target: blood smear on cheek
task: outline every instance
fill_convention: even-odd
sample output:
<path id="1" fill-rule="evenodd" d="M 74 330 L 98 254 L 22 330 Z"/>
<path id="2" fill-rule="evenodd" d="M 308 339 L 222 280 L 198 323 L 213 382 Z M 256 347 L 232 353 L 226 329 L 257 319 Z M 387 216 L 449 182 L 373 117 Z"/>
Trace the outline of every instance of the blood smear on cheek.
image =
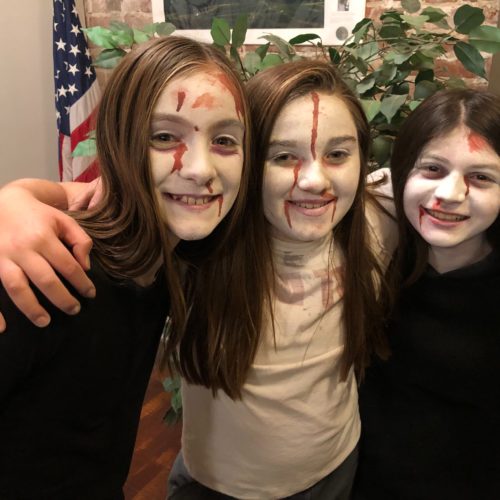
<path id="1" fill-rule="evenodd" d="M 183 91 L 179 91 L 177 94 L 177 105 L 176 112 L 179 112 L 181 109 L 185 99 L 186 95 L 187 94 Z"/>
<path id="2" fill-rule="evenodd" d="M 198 126 L 194 126 L 194 130 L 196 131 L 200 131 L 199 130 Z"/>
<path id="3" fill-rule="evenodd" d="M 432 210 L 433 208 L 434 210 L 439 209 L 441 205 L 441 201 L 439 200 L 438 200 L 434 202 L 432 206 Z"/>
<path id="4" fill-rule="evenodd" d="M 300 172 L 300 168 L 302 167 L 302 160 L 299 160 L 297 164 L 297 165 L 294 166 L 293 171 L 294 177 L 294 181 L 292 186 L 289 191 L 288 195 L 290 198 L 294 189 L 297 185 L 299 172 Z"/>
<path id="5" fill-rule="evenodd" d="M 212 194 L 213 193 L 213 189 L 211 185 L 212 181 L 208 181 L 206 184 L 206 186 L 209 192 L 210 193 Z"/>
<path id="6" fill-rule="evenodd" d="M 174 160 L 174 164 L 172 169 L 171 172 L 172 173 L 176 171 L 180 171 L 182 168 L 182 157 L 187 150 L 187 146 L 183 143 L 181 143 L 175 150 L 174 155 L 173 153 Z"/>
<path id="7" fill-rule="evenodd" d="M 319 104 L 319 97 L 316 92 L 312 92 L 311 95 L 313 102 L 313 123 L 311 133 L 311 152 L 314 160 L 316 157 L 316 148 L 315 150 L 316 145 L 317 133 L 318 124 Z"/>

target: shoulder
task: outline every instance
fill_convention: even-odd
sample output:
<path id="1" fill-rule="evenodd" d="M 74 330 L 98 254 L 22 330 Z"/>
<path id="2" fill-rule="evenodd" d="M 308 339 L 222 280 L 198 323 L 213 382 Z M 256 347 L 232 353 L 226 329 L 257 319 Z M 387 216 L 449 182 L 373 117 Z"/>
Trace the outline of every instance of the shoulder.
<path id="1" fill-rule="evenodd" d="M 392 185 L 389 169 L 385 168 L 374 171 L 367 177 L 367 190 L 368 194 L 366 206 L 366 216 L 372 248 L 379 258 L 384 267 L 387 266 L 397 245 L 398 239 L 398 234 L 397 225 L 394 216 L 394 206 L 392 194 Z"/>

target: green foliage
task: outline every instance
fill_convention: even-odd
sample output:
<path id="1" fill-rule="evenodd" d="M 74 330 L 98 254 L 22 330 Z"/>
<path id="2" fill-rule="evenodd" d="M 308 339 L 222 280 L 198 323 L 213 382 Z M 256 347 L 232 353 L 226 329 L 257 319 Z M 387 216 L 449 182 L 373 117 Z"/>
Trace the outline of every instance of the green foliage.
<path id="1" fill-rule="evenodd" d="M 431 7 L 421 8 L 420 0 L 401 0 L 401 10 L 391 9 L 383 11 L 378 20 L 366 18 L 357 23 L 348 39 L 339 47 L 325 47 L 319 35 L 305 32 L 287 41 L 269 32 L 261 36 L 263 43 L 252 50 L 243 50 L 247 29 L 248 14 L 240 15 L 232 28 L 224 19 L 214 18 L 211 29 L 213 43 L 233 60 L 243 79 L 247 80 L 261 70 L 304 57 L 297 45 L 306 44 L 315 49 L 314 57 L 323 58 L 337 67 L 348 84 L 360 98 L 371 126 L 374 145 L 372 158 L 374 165 L 386 166 L 390 157 L 392 143 L 403 120 L 421 101 L 438 90 L 448 87 L 465 87 L 465 83 L 459 75 L 435 72 L 436 62 L 453 54 L 466 70 L 482 78 L 486 78 L 484 59 L 480 51 L 492 54 L 500 51 L 500 28 L 482 25 L 485 19 L 482 9 L 466 4 L 457 9 L 451 20 L 442 9 Z M 112 22 L 108 28 L 96 27 L 85 30 L 90 40 L 103 49 L 93 64 L 99 67 L 112 68 L 135 45 L 156 36 L 164 36 L 174 32 L 174 26 L 168 23 L 155 23 L 140 29 L 132 29 L 122 22 Z"/>
<path id="2" fill-rule="evenodd" d="M 166 392 L 171 393 L 171 399 L 170 406 L 163 418 L 166 423 L 170 425 L 174 424 L 182 419 L 182 402 L 180 389 L 181 385 L 180 377 L 176 376 L 167 378 L 163 381 L 163 386 Z"/>
<path id="3" fill-rule="evenodd" d="M 129 27 L 126 23 L 116 21 L 112 21 L 108 28 L 99 26 L 83 29 L 90 41 L 103 49 L 93 62 L 94 66 L 107 69 L 114 68 L 125 54 L 131 50 L 136 45 L 144 42 L 156 36 L 167 36 L 171 34 L 175 31 L 175 27 L 170 23 L 155 23 L 145 26 L 141 30 Z"/>

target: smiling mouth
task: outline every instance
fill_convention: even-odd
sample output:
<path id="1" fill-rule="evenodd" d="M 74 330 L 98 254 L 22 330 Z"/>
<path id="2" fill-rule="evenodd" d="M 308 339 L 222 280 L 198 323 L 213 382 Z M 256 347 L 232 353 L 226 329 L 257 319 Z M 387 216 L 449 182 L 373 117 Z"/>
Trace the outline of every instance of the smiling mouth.
<path id="1" fill-rule="evenodd" d="M 431 209 L 423 208 L 426 213 L 432 217 L 438 220 L 446 222 L 458 222 L 466 220 L 471 217 L 468 216 L 457 214 L 448 213 Z"/>
<path id="2" fill-rule="evenodd" d="M 208 204 L 212 202 L 220 196 L 218 195 L 203 196 L 185 195 L 179 195 L 170 193 L 165 195 L 169 197 L 174 201 L 193 206 L 199 206 Z"/>
<path id="3" fill-rule="evenodd" d="M 308 209 L 315 209 L 323 207 L 329 204 L 334 201 L 335 201 L 335 198 L 333 198 L 328 200 L 306 201 L 300 201 L 288 200 L 289 203 L 301 208 Z"/>

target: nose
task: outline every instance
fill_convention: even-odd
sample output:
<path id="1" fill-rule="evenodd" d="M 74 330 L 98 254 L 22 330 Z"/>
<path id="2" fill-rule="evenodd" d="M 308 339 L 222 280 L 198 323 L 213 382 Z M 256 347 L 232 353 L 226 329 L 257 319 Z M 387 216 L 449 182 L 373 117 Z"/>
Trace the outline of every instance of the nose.
<path id="1" fill-rule="evenodd" d="M 200 140 L 188 145 L 187 149 L 182 158 L 182 168 L 179 169 L 179 176 L 187 180 L 193 181 L 196 185 L 203 186 L 212 181 L 216 175 L 216 170 L 213 155 L 209 152 L 209 147 L 204 141 Z"/>
<path id="2" fill-rule="evenodd" d="M 320 160 L 316 160 L 314 159 L 302 165 L 298 174 L 297 185 L 301 190 L 317 194 L 323 193 L 329 186 L 329 180 L 326 174 L 325 169 Z"/>
<path id="3" fill-rule="evenodd" d="M 442 178 L 435 191 L 435 195 L 438 199 L 449 202 L 460 202 L 464 201 L 468 193 L 468 185 L 466 180 L 463 175 L 462 175 L 457 172 L 453 172 Z"/>

